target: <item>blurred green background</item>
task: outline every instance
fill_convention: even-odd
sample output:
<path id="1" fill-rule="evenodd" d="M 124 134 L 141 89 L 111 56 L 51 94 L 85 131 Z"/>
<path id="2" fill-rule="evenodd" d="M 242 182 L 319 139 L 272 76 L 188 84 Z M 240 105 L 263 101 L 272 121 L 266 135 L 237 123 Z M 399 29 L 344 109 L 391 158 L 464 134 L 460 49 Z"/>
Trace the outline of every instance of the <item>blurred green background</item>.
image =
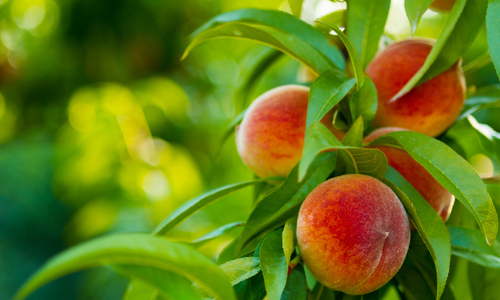
<path id="1" fill-rule="evenodd" d="M 0 0 L 0 299 L 9 299 L 26 279 L 50 257 L 69 247 L 100 235 L 122 232 L 148 232 L 179 205 L 204 191 L 254 177 L 237 156 L 232 136 L 221 148 L 220 142 L 228 124 L 241 110 L 241 89 L 248 74 L 266 47 L 245 41 L 222 40 L 201 44 L 182 63 L 180 59 L 191 32 L 216 14 L 244 7 L 288 10 L 282 0 L 204 0 L 164 1 Z M 29 299 L 120 299 L 128 281 L 105 267 L 65 277 L 50 284 L 33 294 Z M 194 215 L 173 232 L 170 239 L 189 241 L 227 223 L 245 220 L 252 207 L 252 190 L 244 190 L 229 196 Z M 286 57 L 278 61 L 262 75 L 250 94 L 250 99 L 275 86 L 297 82 L 298 63 Z M 400 3 L 393 7 L 387 28 L 391 38 L 402 38 L 410 32 Z M 310 21 L 340 7 L 326 0 L 312 0 L 305 3 L 303 19 Z M 478 86 L 498 82 L 491 63 L 467 75 L 468 83 Z M 435 36 L 444 16 L 429 12 L 417 35 Z M 237 231 L 198 248 L 202 252 L 213 259 Z M 486 51 L 485 35 L 483 31 L 464 59 L 464 65 Z M 495 110 L 477 115 L 478 120 L 487 122 L 499 132 L 500 126 Z"/>

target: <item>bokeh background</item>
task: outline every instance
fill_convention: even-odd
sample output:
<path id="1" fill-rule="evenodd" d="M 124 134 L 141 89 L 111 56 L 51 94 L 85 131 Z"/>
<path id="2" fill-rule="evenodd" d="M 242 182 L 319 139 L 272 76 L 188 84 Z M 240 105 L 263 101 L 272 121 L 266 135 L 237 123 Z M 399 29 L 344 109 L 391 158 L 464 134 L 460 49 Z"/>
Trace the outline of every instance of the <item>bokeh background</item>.
<path id="1" fill-rule="evenodd" d="M 101 235 L 123 232 L 148 232 L 179 205 L 202 192 L 227 184 L 252 179 L 253 175 L 239 159 L 232 136 L 221 146 L 221 140 L 229 123 L 243 109 L 242 90 L 247 76 L 266 47 L 245 41 L 221 40 L 201 44 L 184 61 L 180 60 L 190 33 L 212 17 L 223 12 L 245 7 L 289 10 L 283 0 L 185 0 L 181 1 L 131 0 L 116 1 L 84 0 L 0 0 L 0 299 L 9 299 L 26 279 L 52 256 L 71 246 Z M 128 281 L 105 267 L 64 277 L 34 293 L 30 299 L 121 299 Z M 172 233 L 171 240 L 189 241 L 225 224 L 246 219 L 253 204 L 251 189 L 232 194 L 191 217 Z M 261 76 L 250 92 L 250 99 L 275 86 L 298 82 L 299 63 L 283 56 Z M 393 1 L 385 40 L 400 39 L 410 34 L 401 1 Z M 478 60 L 467 73 L 468 84 L 478 87 L 498 82 L 491 63 Z M 302 17 L 309 22 L 345 5 L 324 0 L 306 0 Z M 436 37 L 446 17 L 429 11 L 417 33 L 421 36 Z M 222 247 L 236 234 L 236 230 L 198 248 L 203 254 L 215 259 Z M 465 66 L 487 50 L 484 29 L 463 61 Z M 474 115 L 500 132 L 499 110 L 490 110 Z M 474 161 L 480 149 L 466 154 Z"/>

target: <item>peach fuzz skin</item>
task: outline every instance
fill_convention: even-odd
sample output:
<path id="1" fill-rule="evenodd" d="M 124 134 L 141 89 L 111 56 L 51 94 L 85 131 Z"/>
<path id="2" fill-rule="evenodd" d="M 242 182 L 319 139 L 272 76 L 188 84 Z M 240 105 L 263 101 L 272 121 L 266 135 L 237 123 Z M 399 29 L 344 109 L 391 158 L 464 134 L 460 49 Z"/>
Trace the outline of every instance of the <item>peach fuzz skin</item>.
<path id="1" fill-rule="evenodd" d="M 297 237 L 300 254 L 305 264 L 318 281 L 329 288 L 353 295 L 365 294 L 380 288 L 392 278 L 400 268 L 406 256 L 410 240 L 409 220 L 401 202 L 390 188 L 377 179 L 369 176 L 358 174 L 351 174 L 333 178 L 322 183 L 310 193 L 300 208 L 297 225 Z"/>
<path id="2" fill-rule="evenodd" d="M 455 3 L 455 0 L 435 0 L 430 4 L 430 8 L 433 10 L 440 12 L 450 12 L 453 7 Z"/>
<path id="3" fill-rule="evenodd" d="M 372 124 L 375 128 L 391 126 L 402 127 L 434 137 L 445 131 L 457 118 L 465 102 L 465 80 L 459 63 L 457 63 L 436 77 L 413 89 L 405 95 L 393 102 L 388 104 L 391 98 L 396 95 L 424 63 L 432 48 L 433 42 L 419 39 L 409 39 L 390 45 L 378 54 L 368 66 L 366 70 L 367 75 L 372 79 L 376 87 L 378 96 L 378 105 L 377 112 Z"/>
<path id="4" fill-rule="evenodd" d="M 238 153 L 246 165 L 261 178 L 272 176 L 286 176 L 301 159 L 304 142 L 306 126 L 307 109 L 309 96 L 309 88 L 297 85 L 286 85 L 271 90 L 258 97 L 249 107 L 236 133 L 236 142 Z M 328 112 L 321 121 L 340 139 L 346 134 L 342 131 L 336 130 L 332 124 L 333 112 Z"/>
<path id="5" fill-rule="evenodd" d="M 406 151 L 396 148 L 388 146 L 373 146 L 384 153 L 388 160 L 388 164 L 400 173 L 424 198 L 434 209 L 439 215 L 444 222 L 448 219 L 454 204 L 455 197 L 432 177 L 429 172 L 412 158 Z M 379 137 L 388 133 L 398 131 L 407 131 L 407 129 L 392 127 L 386 127 L 375 130 L 364 139 L 364 143 L 368 143 Z M 415 229 L 412 223 L 410 229 Z"/>

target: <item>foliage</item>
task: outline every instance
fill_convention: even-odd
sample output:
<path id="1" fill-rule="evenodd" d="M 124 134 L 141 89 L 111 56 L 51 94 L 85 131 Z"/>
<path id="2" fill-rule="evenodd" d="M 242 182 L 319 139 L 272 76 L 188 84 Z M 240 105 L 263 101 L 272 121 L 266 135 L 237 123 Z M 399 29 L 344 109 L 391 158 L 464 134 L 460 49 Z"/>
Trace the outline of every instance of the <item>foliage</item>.
<path id="1" fill-rule="evenodd" d="M 341 24 L 334 24 L 325 17 L 313 26 L 300 19 L 305 1 L 288 1 L 292 14 L 281 11 L 258 9 L 240 9 L 221 14 L 210 20 L 195 31 L 184 53 L 184 58 L 208 41 L 224 39 L 252 41 L 272 48 L 299 62 L 319 77 L 311 84 L 303 158 L 286 178 L 267 178 L 235 183 L 214 189 L 181 204 L 160 222 L 152 234 L 127 234 L 111 235 L 85 242 L 58 255 L 47 262 L 18 292 L 15 299 L 23 299 L 44 284 L 64 275 L 92 267 L 107 265 L 117 272 L 132 279 L 124 299 L 199 299 L 203 298 L 234 299 L 346 299 L 350 296 L 330 290 L 317 281 L 302 263 L 295 236 L 296 219 L 301 203 L 313 189 L 328 178 L 345 174 L 364 174 L 378 178 L 387 184 L 400 199 L 417 230 L 413 233 L 409 251 L 403 266 L 393 279 L 378 291 L 358 297 L 362 299 L 452 299 L 461 282 L 456 280 L 455 258 L 463 259 L 469 267 L 466 277 L 472 294 L 488 293 L 476 277 L 483 276 L 499 283 L 500 254 L 496 240 L 499 226 L 497 212 L 500 202 L 498 175 L 500 159 L 500 136 L 498 123 L 480 123 L 473 116 L 485 121 L 500 104 L 499 85 L 469 86 L 469 95 L 461 115 L 448 131 L 436 138 L 413 132 L 392 132 L 366 144 L 362 144 L 363 136 L 369 131 L 377 106 L 377 94 L 373 82 L 363 71 L 384 42 L 392 38 L 385 25 L 391 17 L 390 5 L 395 1 L 372 1 L 348 0 L 344 16 L 336 19 Z M 498 42 L 500 11 L 499 1 L 457 0 L 452 10 L 446 15 L 436 42 L 424 65 L 391 101 L 396 101 L 411 89 L 441 73 L 473 50 L 476 34 L 486 30 L 491 63 L 500 75 L 500 49 Z M 387 159 L 380 150 L 366 147 L 375 145 L 399 148 L 405 151 L 460 201 L 449 222 L 445 224 L 425 200 L 399 173 L 389 166 Z M 101 109 L 100 117 L 104 120 L 127 116 L 111 135 L 127 131 L 126 125 L 144 133 L 143 141 L 155 144 L 141 110 L 134 102 L 134 94 L 121 86 L 106 85 L 81 91 L 70 103 L 79 109 L 90 104 Z M 230 211 L 222 212 L 225 224 L 200 237 L 179 241 L 171 232 L 194 214 L 234 192 L 250 186 L 254 188 L 254 206 L 244 222 L 235 222 Z M 259 61 L 251 63 L 258 66 L 242 85 L 241 102 L 246 106 L 246 98 L 255 83 L 279 61 L 280 56 L 267 49 L 263 55 L 251 53 Z M 432 1 L 404 1 L 411 35 L 418 32 L 424 24 L 426 11 Z M 118 149 L 127 150 L 132 159 L 139 158 L 167 173 L 175 158 L 165 161 L 155 156 L 143 158 L 134 139 L 125 139 Z M 335 125 L 343 124 L 348 131 L 341 142 L 319 121 L 332 108 L 336 109 Z M 217 264 L 199 252 L 202 244 L 216 241 L 222 248 Z M 470 163 L 474 157 L 484 158 L 492 166 L 486 179 Z M 106 94 L 109 89 L 120 90 L 123 96 L 118 104 Z M 224 142 L 244 115 L 234 111 L 237 116 L 226 131 Z M 218 238 L 235 232 L 239 226 L 243 228 L 222 244 Z M 187 181 L 197 177 L 187 175 L 181 179 Z M 141 90 L 139 85 L 134 91 L 140 96 Z M 183 189 L 197 189 L 198 184 Z"/>

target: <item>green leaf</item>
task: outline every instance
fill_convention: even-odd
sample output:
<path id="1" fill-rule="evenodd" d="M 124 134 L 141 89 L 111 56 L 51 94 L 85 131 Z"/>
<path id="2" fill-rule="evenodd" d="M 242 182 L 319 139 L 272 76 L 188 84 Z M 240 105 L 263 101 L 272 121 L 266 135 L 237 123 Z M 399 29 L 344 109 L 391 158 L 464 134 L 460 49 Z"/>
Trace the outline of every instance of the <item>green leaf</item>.
<path id="1" fill-rule="evenodd" d="M 234 228 L 242 226 L 245 223 L 241 222 L 234 222 L 222 226 L 212 231 L 193 241 L 190 243 L 194 246 L 199 246 L 204 243 L 208 241 L 212 240 L 225 234 Z"/>
<path id="2" fill-rule="evenodd" d="M 264 280 L 262 273 L 262 271 L 255 276 L 249 279 L 247 283 L 244 300 L 262 300 L 266 297 L 266 292 Z"/>
<path id="3" fill-rule="evenodd" d="M 456 63 L 465 52 L 475 39 L 484 19 L 487 0 L 479 0 L 475 1 L 457 0 L 448 17 L 441 33 L 428 56 L 424 64 L 419 70 L 395 96 L 389 101 L 391 102 L 396 100 L 407 93 L 414 87 L 438 75 Z"/>
<path id="4" fill-rule="evenodd" d="M 349 104 L 351 113 L 352 120 L 357 120 L 358 116 L 362 116 L 364 123 L 364 128 L 367 128 L 372 121 L 374 117 L 377 110 L 377 92 L 376 88 L 374 84 L 370 78 L 366 77 L 365 84 L 351 96 Z"/>
<path id="5" fill-rule="evenodd" d="M 306 133 L 303 151 L 302 158 L 298 165 L 299 169 L 298 175 L 299 182 L 302 181 L 315 158 L 319 153 L 327 151 L 332 151 L 336 149 L 354 148 L 349 146 L 345 146 L 327 129 L 325 125 L 318 121 L 314 121 L 311 125 L 307 133 Z"/>
<path id="6" fill-rule="evenodd" d="M 437 213 L 432 207 L 414 188 L 404 177 L 391 167 L 389 167 L 386 174 L 387 178 L 384 182 L 394 191 L 403 204 L 413 223 L 431 255 L 437 274 L 437 294 L 439 298 L 443 292 L 447 279 L 449 271 L 451 255 L 450 248 L 451 248 L 450 235 L 446 227 Z"/>
<path id="7" fill-rule="evenodd" d="M 390 7 L 390 0 L 347 0 L 347 36 L 353 45 L 359 57 L 363 69 L 373 58 L 378 49 L 380 38 L 384 31 Z"/>
<path id="8" fill-rule="evenodd" d="M 231 11 L 217 16 L 203 25 L 191 35 L 192 38 L 211 28 L 215 27 L 228 22 L 234 22 L 264 25 L 289 34 L 306 43 L 311 45 L 316 50 L 335 67 L 345 70 L 345 62 L 342 53 L 336 48 L 329 43 L 327 37 L 310 25 L 296 18 L 285 12 L 268 10 L 252 9 L 241 9 L 239 10 Z"/>
<path id="9" fill-rule="evenodd" d="M 35 290 L 56 278 L 78 271 L 103 265 L 136 265 L 156 268 L 174 273 L 194 282 L 214 296 L 223 299 L 235 299 L 234 292 L 228 279 L 224 272 L 215 265 L 211 260 L 187 246 L 147 234 L 123 234 L 99 238 L 85 243 L 63 252 L 47 262 L 21 289 L 14 299 L 23 299 Z"/>
<path id="10" fill-rule="evenodd" d="M 255 51 L 250 51 L 243 59 L 241 63 L 242 69 L 246 70 L 244 75 L 245 77 L 235 96 L 235 100 L 236 111 L 242 111 L 244 107 L 246 109 L 249 96 L 252 89 L 257 84 L 259 79 L 263 76 L 264 72 L 267 70 L 285 54 L 271 47 L 263 46 L 262 48 Z"/>
<path id="11" fill-rule="evenodd" d="M 339 27 L 345 27 L 346 11 L 345 9 L 341 10 L 337 10 L 319 18 L 318 20 L 327 23 L 335 25 Z M 332 30 L 328 27 L 320 23 L 316 23 L 316 28 L 321 31 L 327 33 L 331 31 Z"/>
<path id="12" fill-rule="evenodd" d="M 361 173 L 379 178 L 383 178 L 385 173 L 385 169 L 387 166 L 387 160 L 384 154 L 378 149 L 363 149 L 345 145 L 342 144 L 321 122 L 315 121 L 306 135 L 302 159 L 299 163 L 299 180 L 300 182 L 307 171 L 311 163 L 320 153 L 332 151 L 338 149 L 345 149 L 348 153 L 346 154 L 351 166 L 352 166 L 347 173 Z M 336 173 L 338 170 L 336 167 Z"/>
<path id="13" fill-rule="evenodd" d="M 404 2 L 406 14 L 411 25 L 411 30 L 413 36 L 420 20 L 425 12 L 426 12 L 433 0 L 405 0 Z"/>
<path id="14" fill-rule="evenodd" d="M 306 280 L 303 267 L 301 265 L 297 265 L 289 275 L 282 295 L 280 300 L 307 300 L 307 289 Z"/>
<path id="15" fill-rule="evenodd" d="M 154 231 L 154 235 L 165 235 L 176 226 L 197 211 L 209 204 L 225 196 L 248 186 L 264 181 L 264 179 L 260 179 L 258 180 L 254 180 L 233 184 L 221 187 L 203 194 L 187 202 L 173 212 L 163 221 L 160 224 Z"/>
<path id="16" fill-rule="evenodd" d="M 500 78 L 500 1 L 489 1 L 487 9 L 486 21 L 487 39 L 491 57 L 497 73 L 498 78 Z"/>
<path id="17" fill-rule="evenodd" d="M 498 284 L 500 281 L 500 269 L 493 269 L 480 266 L 475 264 L 469 263 L 468 266 L 468 270 L 470 281 L 469 283 L 470 285 L 473 298 L 471 299 L 485 299 L 492 300 L 497 299 L 500 294 L 500 285 Z"/>
<path id="18" fill-rule="evenodd" d="M 326 26 L 330 28 L 337 33 L 338 37 L 341 39 L 347 50 L 353 67 L 353 71 L 356 79 L 356 85 L 357 89 L 361 88 L 364 84 L 365 76 L 363 69 L 363 67 L 354 47 L 346 35 L 342 31 L 341 29 L 334 25 L 329 23 L 317 20 L 317 22 Z"/>
<path id="19" fill-rule="evenodd" d="M 284 227 L 282 237 L 283 250 L 285 255 L 286 260 L 288 266 L 290 263 L 290 259 L 293 252 L 297 243 L 296 240 L 296 233 L 297 217 L 295 217 L 287 220 Z"/>
<path id="20" fill-rule="evenodd" d="M 284 224 L 290 218 L 294 216 L 298 213 L 301 203 L 311 191 L 331 174 L 335 165 L 335 153 L 325 153 L 318 156 L 311 165 L 305 177 L 301 182 L 297 182 L 298 172 L 298 167 L 296 166 L 287 177 L 282 185 L 276 190 L 264 197 L 256 206 L 252 212 L 243 230 L 237 249 L 241 249 L 246 244 L 253 239 L 258 237 Z"/>
<path id="21" fill-rule="evenodd" d="M 289 5 L 292 12 L 295 17 L 300 19 L 301 15 L 303 2 L 305 0 L 288 0 Z"/>
<path id="22" fill-rule="evenodd" d="M 260 256 L 261 266 L 268 298 L 270 300 L 280 300 L 282 294 L 286 284 L 288 267 L 282 245 L 282 230 L 278 229 L 267 235 L 262 244 L 260 251 Z"/>
<path id="23" fill-rule="evenodd" d="M 324 116 L 327 113 L 343 98 L 347 95 L 354 85 L 356 80 L 347 78 L 343 72 L 333 69 L 332 69 L 323 73 L 313 82 L 311 86 L 307 112 L 306 128 L 309 129 L 310 125 L 315 121 L 320 121 Z"/>
<path id="24" fill-rule="evenodd" d="M 404 288 L 404 293 L 408 300 L 433 299 L 431 298 L 451 300 L 456 298 L 448 285 L 444 286 L 444 290 L 441 296 L 437 294 L 436 279 L 436 274 L 431 257 L 427 251 L 423 251 L 411 245 L 404 263 L 401 269 L 396 275 L 398 282 L 402 284 Z"/>
<path id="25" fill-rule="evenodd" d="M 230 280 L 233 286 L 245 280 L 254 276 L 261 271 L 260 262 L 259 257 L 245 257 L 243 258 L 239 258 L 220 265 L 220 267 L 226 274 Z"/>
<path id="26" fill-rule="evenodd" d="M 342 142 L 345 146 L 349 146 L 361 148 L 362 147 L 363 139 L 364 125 L 362 116 L 359 116 L 356 121 L 346 134 L 343 139 Z"/>
<path id="27" fill-rule="evenodd" d="M 246 110 L 244 110 L 234 118 L 226 128 L 226 129 L 219 143 L 219 146 L 215 152 L 215 157 L 218 158 L 223 145 L 231 135 L 235 132 L 237 125 L 241 122 L 244 117 Z"/>
<path id="28" fill-rule="evenodd" d="M 491 268 L 500 268 L 500 246 L 498 242 L 490 246 L 484 242 L 480 231 L 472 229 L 457 227 L 449 227 L 451 237 L 452 249 L 452 254 L 469 260 L 480 265 Z"/>
<path id="29" fill-rule="evenodd" d="M 383 145 L 394 146 L 406 150 L 410 156 L 426 169 L 438 182 L 455 196 L 474 216 L 488 244 L 492 244 L 496 238 L 498 229 L 498 217 L 495 208 L 482 180 L 470 164 L 445 144 L 437 140 L 420 133 L 405 131 L 388 133 L 374 141 L 368 145 Z"/>
<path id="30" fill-rule="evenodd" d="M 463 119 L 467 117 L 473 113 L 481 110 L 496 107 L 500 107 L 500 85 L 492 85 L 481 88 L 473 97 L 467 99 L 460 115 L 456 121 Z"/>
<path id="31" fill-rule="evenodd" d="M 319 74 L 334 67 L 335 66 L 317 50 L 313 46 L 291 34 L 276 30 L 270 27 L 261 25 L 231 22 L 232 23 L 226 23 L 205 31 L 196 36 L 184 52 L 183 59 L 196 46 L 206 41 L 215 39 L 226 38 L 230 38 L 254 41 L 274 48 L 286 54 L 300 62 L 306 66 L 315 73 Z"/>
<path id="32" fill-rule="evenodd" d="M 151 290 L 143 289 L 145 283 L 151 288 L 158 290 L 161 294 L 169 299 L 201 300 L 201 296 L 196 293 L 190 281 L 183 277 L 177 274 L 157 268 L 132 265 L 114 265 L 113 268 L 116 272 L 122 275 L 133 278 L 134 282 L 139 278 L 143 285 L 135 283 L 133 290 L 142 293 L 143 296 L 150 295 Z M 135 296 L 127 293 L 125 299 L 129 300 L 136 299 L 152 299 L 150 298 L 137 298 L 141 294 Z"/>
<path id="33" fill-rule="evenodd" d="M 156 300 L 159 293 L 158 289 L 147 283 L 137 279 L 133 279 L 135 280 L 131 280 L 124 295 L 123 300 L 141 300 L 143 299 Z"/>

